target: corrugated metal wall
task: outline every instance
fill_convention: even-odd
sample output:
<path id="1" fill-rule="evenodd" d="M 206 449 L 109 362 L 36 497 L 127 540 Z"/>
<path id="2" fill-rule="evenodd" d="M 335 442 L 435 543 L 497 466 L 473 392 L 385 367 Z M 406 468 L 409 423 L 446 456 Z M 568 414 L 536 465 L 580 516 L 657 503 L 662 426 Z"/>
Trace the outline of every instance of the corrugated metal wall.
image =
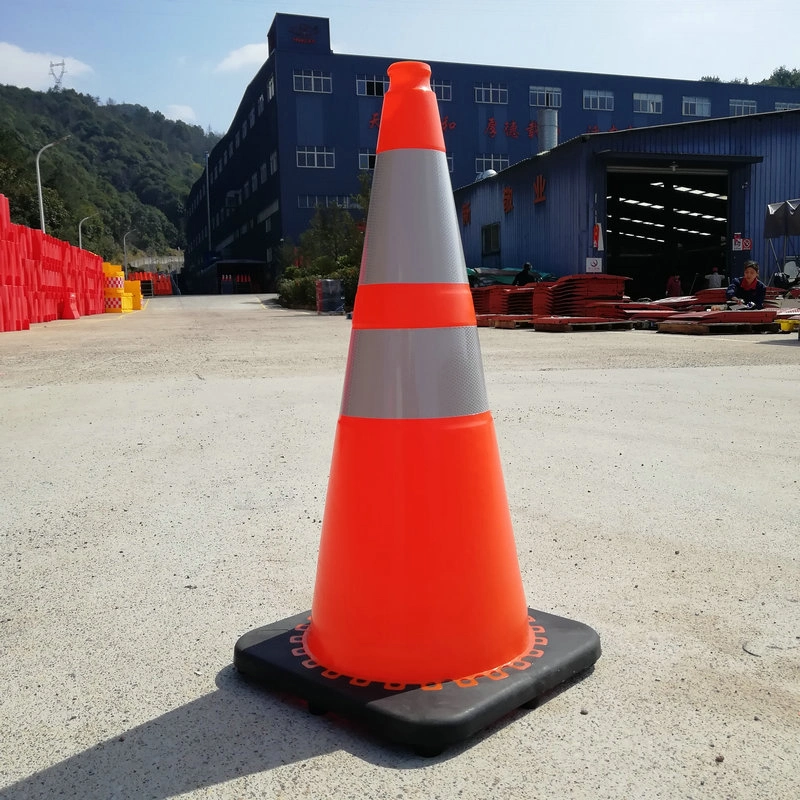
<path id="1" fill-rule="evenodd" d="M 459 211 L 467 266 L 515 266 L 529 259 L 537 270 L 563 274 L 585 271 L 586 258 L 598 254 L 592 247 L 592 228 L 596 214 L 605 231 L 606 168 L 613 158 L 607 151 L 674 158 L 679 164 L 681 156 L 722 158 L 753 156 L 762 158 L 759 164 L 717 163 L 717 167 L 729 167 L 729 234 L 738 233 L 753 240 L 752 256 L 763 265 L 762 274 L 775 272 L 770 246 L 762 233 L 767 204 L 800 196 L 800 110 L 581 136 L 543 155 L 534 157 L 499 173 L 494 177 L 456 191 L 455 198 Z M 501 255 L 487 259 L 481 255 L 481 227 L 494 222 L 501 224 Z M 544 200 L 534 204 L 537 183 L 544 186 Z M 744 253 L 731 260 L 734 268 L 751 254 Z M 470 205 L 469 224 L 464 224 L 463 204 Z"/>

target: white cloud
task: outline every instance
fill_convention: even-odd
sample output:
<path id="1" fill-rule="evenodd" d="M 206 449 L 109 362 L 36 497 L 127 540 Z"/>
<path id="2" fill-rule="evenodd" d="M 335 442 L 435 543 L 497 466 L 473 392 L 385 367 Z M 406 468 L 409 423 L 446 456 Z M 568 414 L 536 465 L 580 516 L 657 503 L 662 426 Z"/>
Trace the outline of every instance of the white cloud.
<path id="1" fill-rule="evenodd" d="M 215 72 L 231 72 L 254 66 L 260 67 L 268 58 L 268 46 L 266 42 L 255 44 L 248 44 L 229 53 L 214 69 Z"/>
<path id="2" fill-rule="evenodd" d="M 28 52 L 13 44 L 0 41 L 0 83 L 42 91 L 52 88 L 55 82 L 50 72 L 50 64 L 64 62 L 63 85 L 69 85 L 71 78 L 94 72 L 90 66 L 76 59 L 53 54 Z M 55 74 L 60 75 L 61 67 L 54 67 Z"/>
<path id="3" fill-rule="evenodd" d="M 191 106 L 176 104 L 168 105 L 163 113 L 168 119 L 177 120 L 181 120 L 189 124 L 193 124 L 196 123 L 196 114 Z"/>

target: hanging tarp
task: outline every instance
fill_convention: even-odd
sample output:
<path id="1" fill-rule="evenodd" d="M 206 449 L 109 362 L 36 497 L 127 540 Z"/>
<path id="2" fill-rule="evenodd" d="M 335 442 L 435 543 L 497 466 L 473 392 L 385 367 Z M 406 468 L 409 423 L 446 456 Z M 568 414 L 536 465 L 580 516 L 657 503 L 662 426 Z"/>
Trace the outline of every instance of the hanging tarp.
<path id="1" fill-rule="evenodd" d="M 795 199 L 768 204 L 766 210 L 764 228 L 764 236 L 768 239 L 800 235 L 800 199 Z"/>
<path id="2" fill-rule="evenodd" d="M 788 232 L 788 236 L 800 236 L 800 199 L 796 199 L 792 200 L 787 200 L 786 203 L 789 209 Z"/>

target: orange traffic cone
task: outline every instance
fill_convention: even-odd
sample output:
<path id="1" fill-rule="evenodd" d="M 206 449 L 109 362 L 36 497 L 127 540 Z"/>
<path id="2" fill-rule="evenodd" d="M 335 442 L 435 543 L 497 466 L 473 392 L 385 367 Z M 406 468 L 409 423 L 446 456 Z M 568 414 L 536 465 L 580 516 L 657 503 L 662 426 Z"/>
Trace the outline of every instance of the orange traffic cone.
<path id="1" fill-rule="evenodd" d="M 588 667 L 600 656 L 599 638 L 590 627 L 526 608 L 492 417 L 488 409 L 475 314 L 466 273 L 437 104 L 430 86 L 430 66 L 417 62 L 399 62 L 389 67 L 390 86 L 385 96 L 340 417 L 337 426 L 311 612 L 245 634 L 234 648 L 237 669 L 263 682 L 305 696 L 313 710 L 335 710 L 374 724 L 384 734 L 430 753 L 463 738 Z M 553 645 L 551 630 L 565 632 L 564 646 Z"/>

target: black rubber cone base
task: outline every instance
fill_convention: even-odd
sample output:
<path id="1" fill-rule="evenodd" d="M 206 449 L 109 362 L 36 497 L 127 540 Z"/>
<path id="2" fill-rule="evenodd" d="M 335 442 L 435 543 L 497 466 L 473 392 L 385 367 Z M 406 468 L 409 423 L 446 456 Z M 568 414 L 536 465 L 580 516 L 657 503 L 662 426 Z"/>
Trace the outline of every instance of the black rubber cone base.
<path id="1" fill-rule="evenodd" d="M 302 637 L 310 617 L 310 611 L 254 630 L 242 636 L 235 645 L 234 664 L 238 671 L 268 688 L 305 698 L 312 713 L 334 712 L 363 723 L 383 737 L 410 746 L 422 755 L 436 755 L 448 746 L 468 738 L 518 707 L 532 707 L 541 696 L 590 668 L 601 655 L 600 639 L 593 629 L 581 623 L 529 609 L 529 621 L 534 634 L 532 649 L 518 660 L 491 672 L 431 685 L 375 683 L 331 672 L 312 660 L 303 648 Z"/>

